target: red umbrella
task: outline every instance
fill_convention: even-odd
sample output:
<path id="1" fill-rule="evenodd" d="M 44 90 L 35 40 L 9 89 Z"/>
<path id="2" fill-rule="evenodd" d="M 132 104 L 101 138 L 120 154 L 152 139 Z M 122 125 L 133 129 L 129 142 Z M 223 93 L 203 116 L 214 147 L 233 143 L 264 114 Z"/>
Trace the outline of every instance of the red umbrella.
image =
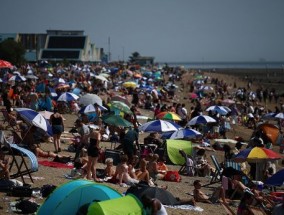
<path id="1" fill-rule="evenodd" d="M 13 68 L 13 65 L 9 62 L 4 60 L 0 60 L 0 68 Z"/>

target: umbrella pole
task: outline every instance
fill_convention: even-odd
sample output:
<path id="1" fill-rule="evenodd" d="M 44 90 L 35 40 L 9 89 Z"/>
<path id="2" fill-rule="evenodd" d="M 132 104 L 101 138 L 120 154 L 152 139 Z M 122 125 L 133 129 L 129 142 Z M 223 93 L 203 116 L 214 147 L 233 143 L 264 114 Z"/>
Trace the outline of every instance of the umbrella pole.
<path id="1" fill-rule="evenodd" d="M 28 130 L 26 131 L 24 136 L 21 138 L 21 142 L 17 144 L 21 144 L 26 136 L 27 134 L 30 130 L 32 126 L 29 126 Z"/>

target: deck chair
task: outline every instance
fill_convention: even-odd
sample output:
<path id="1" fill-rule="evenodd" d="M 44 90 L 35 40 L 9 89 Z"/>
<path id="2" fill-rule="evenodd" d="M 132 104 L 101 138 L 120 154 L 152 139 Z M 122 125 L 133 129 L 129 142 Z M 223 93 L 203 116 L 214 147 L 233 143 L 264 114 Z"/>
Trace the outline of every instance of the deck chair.
<path id="1" fill-rule="evenodd" d="M 225 168 L 230 167 L 231 167 L 239 171 L 243 171 L 241 169 L 241 165 L 240 164 L 230 160 L 226 160 L 224 164 Z"/>
<path id="2" fill-rule="evenodd" d="M 6 122 L 8 123 L 8 127 L 12 128 L 12 130 L 17 131 L 19 131 L 18 123 L 22 121 L 18 121 L 10 117 L 7 110 L 5 109 L 1 109 L 1 111 L 3 115 L 4 121 L 3 119 L 3 124 L 7 123 Z"/>
<path id="3" fill-rule="evenodd" d="M 267 215 L 267 214 L 262 208 L 253 206 L 248 206 L 248 210 L 254 215 Z"/>
<path id="4" fill-rule="evenodd" d="M 222 173 L 223 169 L 216 158 L 215 155 L 210 155 L 210 156 L 215 168 L 215 170 L 209 183 L 202 186 L 204 186 L 204 187 L 217 183 L 221 182 L 222 177 Z"/>
<path id="5" fill-rule="evenodd" d="M 225 203 L 220 201 L 220 203 L 223 207 L 225 210 L 227 215 L 236 215 L 236 213 L 230 208 L 228 204 Z"/>
<path id="6" fill-rule="evenodd" d="M 185 174 L 189 176 L 194 176 L 199 175 L 200 172 L 196 165 L 195 161 L 193 157 L 185 153 L 183 149 L 182 151 L 180 148 L 179 152 L 185 160 L 185 162 L 181 167 L 179 170 L 180 175 L 181 174 Z"/>
<path id="7" fill-rule="evenodd" d="M 8 153 L 12 156 L 12 161 L 10 165 L 9 172 L 10 170 L 10 178 L 13 179 L 20 177 L 25 185 L 25 182 L 24 175 L 28 175 L 32 183 L 34 183 L 31 173 L 39 171 L 38 170 L 38 162 L 37 158 L 34 153 L 13 143 L 11 143 L 7 140 L 5 136 L 4 131 L 0 131 L 0 143 L 8 149 Z M 28 166 L 28 165 L 28 160 L 30 164 L 30 166 Z"/>

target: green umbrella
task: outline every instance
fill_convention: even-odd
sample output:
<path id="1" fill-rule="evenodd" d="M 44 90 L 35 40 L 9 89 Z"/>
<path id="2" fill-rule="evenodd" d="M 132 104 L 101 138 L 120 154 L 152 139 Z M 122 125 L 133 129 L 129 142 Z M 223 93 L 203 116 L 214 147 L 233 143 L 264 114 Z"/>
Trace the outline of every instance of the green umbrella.
<path id="1" fill-rule="evenodd" d="M 109 115 L 107 116 L 103 116 L 102 118 L 103 122 L 104 122 L 111 125 L 116 126 L 129 127 L 134 126 L 130 122 L 122 118 L 121 116 L 117 115 Z"/>
<path id="2" fill-rule="evenodd" d="M 131 111 L 129 106 L 123 102 L 119 101 L 111 101 L 111 108 L 115 108 L 125 113 L 132 114 L 132 111 Z"/>

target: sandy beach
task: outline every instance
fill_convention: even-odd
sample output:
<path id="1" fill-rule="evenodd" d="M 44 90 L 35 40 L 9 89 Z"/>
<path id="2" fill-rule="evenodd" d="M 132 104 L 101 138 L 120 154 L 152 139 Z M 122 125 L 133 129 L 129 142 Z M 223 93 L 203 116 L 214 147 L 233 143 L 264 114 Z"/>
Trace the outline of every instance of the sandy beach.
<path id="1" fill-rule="evenodd" d="M 63 176 L 70 173 L 70 169 L 53 168 L 40 165 L 38 171 L 32 174 L 36 182 L 31 187 L 41 187 L 46 184 L 52 184 L 58 186 L 71 180 L 67 179 Z M 169 190 L 173 195 L 182 199 L 187 199 L 192 198 L 193 184 L 194 180 L 199 179 L 204 184 L 209 182 L 210 178 L 202 177 L 191 177 L 181 175 L 182 179 L 181 182 L 168 182 L 161 180 L 156 181 L 158 185 L 167 185 Z M 235 91 L 234 84 L 238 87 L 246 87 L 248 80 L 253 77 L 252 73 L 246 73 L 230 71 L 217 71 L 213 72 L 205 72 L 202 74 L 211 78 L 217 78 L 224 81 L 229 87 L 230 92 Z M 167 208 L 168 214 L 178 215 L 188 214 L 223 215 L 227 214 L 223 207 L 219 204 L 215 204 L 197 203 L 197 205 L 203 209 L 203 212 L 174 208 Z M 283 93 L 283 83 L 275 81 L 274 75 L 267 77 L 267 71 L 263 70 L 252 80 L 252 89 L 256 89 L 260 86 L 270 86 L 275 88 L 281 93 Z M 74 156 L 74 153 L 68 152 L 67 149 L 71 143 L 70 139 L 73 136 L 68 131 L 73 127 L 74 123 L 77 118 L 77 114 L 64 114 L 63 116 L 66 120 L 64 121 L 65 127 L 65 131 L 62 136 L 63 141 L 62 146 L 63 151 L 59 153 L 61 154 Z M 189 90 L 186 84 L 188 79 L 192 78 L 191 73 L 187 73 L 184 77 L 181 82 L 176 82 L 179 86 L 176 100 L 172 100 L 167 103 L 170 104 L 173 102 L 185 103 L 189 111 L 192 104 L 188 96 Z M 252 134 L 253 130 L 238 124 L 232 125 L 232 129 L 227 134 L 227 138 L 233 139 L 236 137 L 242 137 L 246 143 L 248 142 Z M 274 110 L 275 106 L 279 106 L 283 99 L 284 98 L 280 97 L 277 104 L 273 101 L 267 104 L 261 103 L 258 105 L 262 105 L 268 109 Z M 105 182 L 103 183 L 117 190 L 121 193 L 123 193 L 128 189 L 115 184 Z M 223 160 L 223 152 L 217 151 L 215 152 L 207 152 L 208 161 L 213 165 L 209 157 L 211 153 L 214 153 L 219 161 Z M 54 151 L 54 147 L 52 142 L 42 143 L 41 146 L 44 150 Z M 152 117 L 154 112 L 140 108 L 142 115 Z M 7 209 L 7 202 L 0 201 L 0 206 L 4 207 L 0 210 L 0 214 L 4 214 Z M 206 193 L 212 193 L 213 187 L 220 186 L 220 184 L 216 184 L 211 187 L 205 187 L 201 189 Z M 101 142 L 101 148 L 110 148 L 111 142 Z M 0 193 L 0 198 L 8 198 L 8 200 L 12 201 L 18 198 L 13 197 L 5 197 L 5 193 Z M 168 165 L 170 170 L 179 170 L 180 166 L 176 165 Z M 148 135 L 147 133 L 141 133 L 139 136 L 139 141 L 143 142 L 144 137 Z M 41 204 L 46 199 L 36 198 L 35 201 Z M 279 153 L 279 147 L 274 145 L 273 150 Z M 99 163 L 98 168 L 104 168 L 106 164 Z M 237 208 L 232 206 L 232 209 L 236 212 Z M 276 168 L 281 169 L 280 163 Z M 39 158 L 39 160 L 47 160 L 44 158 Z M 264 78 L 260 78 L 260 74 L 262 74 Z M 183 82 L 185 87 L 181 87 Z M 29 178 L 26 182 L 30 183 Z M 276 77 L 279 77 L 278 72 Z M 245 78 L 246 74 L 249 76 Z"/>

